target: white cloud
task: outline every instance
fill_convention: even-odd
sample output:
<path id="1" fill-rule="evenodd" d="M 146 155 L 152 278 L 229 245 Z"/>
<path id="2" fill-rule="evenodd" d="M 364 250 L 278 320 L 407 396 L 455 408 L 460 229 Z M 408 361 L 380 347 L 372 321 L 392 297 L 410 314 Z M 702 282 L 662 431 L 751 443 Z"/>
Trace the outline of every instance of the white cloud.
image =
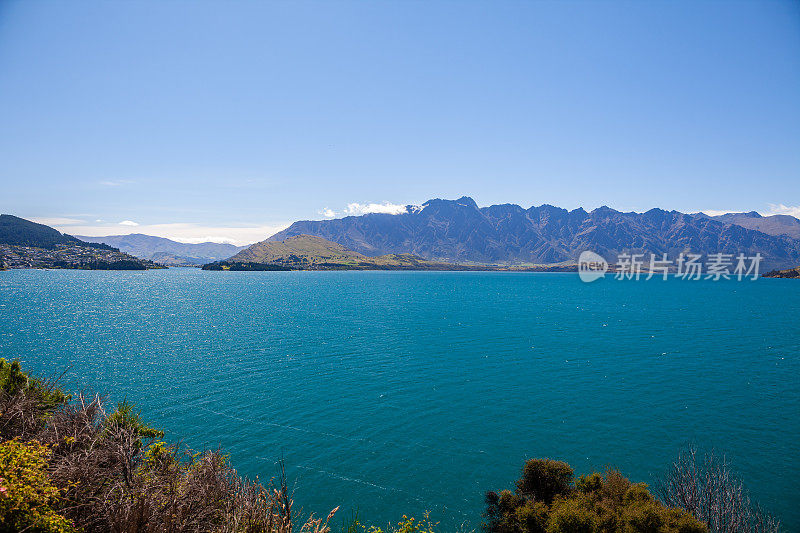
<path id="1" fill-rule="evenodd" d="M 789 206 L 782 204 L 768 204 L 770 210 L 766 211 L 761 210 L 757 211 L 763 216 L 769 216 L 778 214 L 785 215 L 789 215 L 800 219 L 800 206 Z M 700 212 L 712 217 L 729 213 L 742 213 L 747 210 L 739 209 L 715 210 L 711 209 L 705 209 Z"/>
<path id="2" fill-rule="evenodd" d="M 778 214 L 789 215 L 800 219 L 800 206 L 789 206 L 782 204 L 769 204 L 770 211 L 764 214 L 768 216 Z"/>
<path id="3" fill-rule="evenodd" d="M 350 203 L 344 211 L 344 215 L 362 215 L 370 213 L 375 213 L 392 214 L 394 215 L 406 213 L 407 209 L 405 205 L 394 204 L 387 202 L 382 204 L 374 203 L 365 204 L 355 203 Z"/>
<path id="4" fill-rule="evenodd" d="M 713 210 L 705 209 L 699 212 L 701 212 L 702 213 L 712 217 L 722 215 L 729 213 L 736 213 L 740 212 L 742 211 L 733 209 L 723 210 Z"/>
<path id="5" fill-rule="evenodd" d="M 211 226 L 189 223 L 140 224 L 134 228 L 130 227 L 124 228 L 117 224 L 112 224 L 108 224 L 55 226 L 58 230 L 72 235 L 95 236 L 104 236 L 137 233 L 168 238 L 180 242 L 194 243 L 205 242 L 220 242 L 240 245 L 251 244 L 262 240 L 288 227 L 288 224 L 235 226 Z"/>
<path id="6" fill-rule="evenodd" d="M 184 243 L 195 244 L 210 242 L 218 243 L 235 244 L 238 242 L 232 238 L 222 235 L 207 235 L 200 237 L 166 237 L 175 241 Z"/>
<path id="7" fill-rule="evenodd" d="M 61 225 L 71 225 L 82 224 L 86 221 L 78 219 L 63 217 L 33 217 L 28 219 L 37 223 L 46 225 L 50 226 Z"/>
<path id="8" fill-rule="evenodd" d="M 354 202 L 348 204 L 346 208 L 340 212 L 334 210 L 327 207 L 318 211 L 318 214 L 329 219 L 338 216 L 358 216 L 372 213 L 389 214 L 395 215 L 402 214 L 409 212 L 418 212 L 422 210 L 424 206 L 394 204 L 389 202 L 379 203 L 369 203 L 363 204 Z"/>
<path id="9" fill-rule="evenodd" d="M 139 226 L 139 224 L 133 221 L 128 220 L 124 220 L 120 222 L 119 221 L 119 225 L 133 227 Z"/>
<path id="10" fill-rule="evenodd" d="M 129 185 L 135 182 L 131 180 L 104 180 L 97 182 L 99 186 L 107 187 L 119 187 L 125 185 Z"/>

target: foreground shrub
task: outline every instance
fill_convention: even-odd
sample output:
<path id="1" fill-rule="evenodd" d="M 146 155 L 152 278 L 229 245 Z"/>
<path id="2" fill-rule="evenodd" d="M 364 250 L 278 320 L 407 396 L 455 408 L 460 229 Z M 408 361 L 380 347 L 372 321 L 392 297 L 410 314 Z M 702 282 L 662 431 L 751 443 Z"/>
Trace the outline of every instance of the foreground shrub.
<path id="1" fill-rule="evenodd" d="M 666 507 L 655 499 L 644 484 L 633 484 L 618 471 L 609 469 L 603 475 L 596 473 L 582 477 L 573 483 L 573 470 L 565 463 L 548 459 L 531 459 L 524 466 L 521 479 L 516 482 L 516 491 L 487 492 L 484 530 L 490 533 L 624 533 L 707 533 L 707 526 L 683 509 Z"/>
<path id="2" fill-rule="evenodd" d="M 22 371 L 19 361 L 8 362 L 0 357 L 0 405 L 2 409 L 0 420 L 0 439 L 12 439 L 16 437 L 30 439 L 42 430 L 50 414 L 56 409 L 64 405 L 70 399 L 65 394 L 56 388 L 53 384 L 43 380 L 32 378 Z"/>
<path id="3" fill-rule="evenodd" d="M 550 459 L 540 459 L 526 462 L 523 469 L 522 477 L 516 483 L 517 491 L 520 495 L 530 499 L 550 504 L 556 495 L 569 493 L 573 480 L 574 471 L 567 463 Z"/>

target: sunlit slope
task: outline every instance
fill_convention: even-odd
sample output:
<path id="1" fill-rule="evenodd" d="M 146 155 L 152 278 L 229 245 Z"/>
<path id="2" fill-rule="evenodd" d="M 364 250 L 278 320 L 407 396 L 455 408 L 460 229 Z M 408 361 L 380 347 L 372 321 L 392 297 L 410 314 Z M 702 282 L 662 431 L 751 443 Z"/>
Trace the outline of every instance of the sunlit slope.
<path id="1" fill-rule="evenodd" d="M 281 241 L 272 241 L 266 240 L 255 244 L 233 256 L 226 261 L 230 263 L 248 263 L 315 266 L 326 266 L 335 265 L 356 266 L 395 267 L 434 266 L 438 264 L 426 261 L 409 254 L 391 254 L 374 257 L 370 257 L 347 249 L 343 246 L 323 238 L 309 235 L 297 235 Z"/>

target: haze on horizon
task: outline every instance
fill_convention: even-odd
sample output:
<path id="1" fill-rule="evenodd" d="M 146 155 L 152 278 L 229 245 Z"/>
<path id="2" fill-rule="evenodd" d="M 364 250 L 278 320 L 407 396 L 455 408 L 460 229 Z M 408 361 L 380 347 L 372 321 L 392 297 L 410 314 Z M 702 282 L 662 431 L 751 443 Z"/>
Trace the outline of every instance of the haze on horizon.
<path id="1" fill-rule="evenodd" d="M 342 216 L 467 195 L 482 205 L 510 203 L 592 209 L 604 204 L 623 211 L 644 211 L 653 207 L 690 212 L 753 211 L 800 215 L 800 4 L 796 2 L 594 2 L 590 3 L 322 2 L 7 2 L 0 3 L 0 176 L 3 188 L 0 211 L 36 220 L 77 236 L 142 233 L 187 241 L 224 240 L 242 244 L 258 241 L 296 220 Z"/>

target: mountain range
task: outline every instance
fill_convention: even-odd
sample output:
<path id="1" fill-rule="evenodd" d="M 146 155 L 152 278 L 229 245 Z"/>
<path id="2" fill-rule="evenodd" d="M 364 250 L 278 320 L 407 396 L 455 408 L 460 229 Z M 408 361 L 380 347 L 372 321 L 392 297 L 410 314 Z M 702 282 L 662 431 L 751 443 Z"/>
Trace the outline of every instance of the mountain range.
<path id="1" fill-rule="evenodd" d="M 785 235 L 795 239 L 800 239 L 800 220 L 790 215 L 779 215 L 763 216 L 754 211 L 744 213 L 728 213 L 721 215 L 710 217 L 721 222 L 738 225 L 746 228 L 755 230 L 772 235 Z M 698 216 L 705 216 L 702 212 Z"/>
<path id="2" fill-rule="evenodd" d="M 103 243 L 114 247 L 134 256 L 170 266 L 197 266 L 228 258 L 247 247 L 223 243 L 206 242 L 197 244 L 177 242 L 169 239 L 141 234 L 131 234 L 129 235 L 117 235 L 97 237 L 77 236 L 82 241 L 97 243 Z"/>
<path id="3" fill-rule="evenodd" d="M 75 238 L 49 227 L 10 215 L 0 215 L 0 245 L 49 249 L 79 246 L 94 253 L 122 251 L 146 261 L 169 265 L 199 265 L 224 261 L 246 264 L 284 264 L 292 267 L 315 266 L 325 263 L 336 266 L 357 265 L 367 268 L 409 268 L 413 263 L 422 268 L 424 263 L 471 265 L 491 265 L 516 268 L 543 265 L 574 264 L 581 252 L 591 249 L 613 264 L 621 253 L 666 254 L 674 260 L 680 252 L 763 255 L 762 271 L 800 266 L 800 220 L 787 215 L 762 216 L 755 212 L 710 216 L 703 213 L 690 214 L 654 208 L 644 213 L 618 211 L 605 206 L 589 211 L 579 208 L 570 211 L 547 204 L 526 209 L 513 203 L 480 207 L 470 198 L 465 196 L 455 200 L 433 199 L 421 205 L 408 205 L 400 215 L 375 213 L 320 221 L 299 221 L 262 242 L 246 247 L 215 243 L 188 244 L 141 234 Z"/>
<path id="4" fill-rule="evenodd" d="M 299 221 L 266 240 L 281 241 L 296 235 L 312 235 L 324 238 L 367 256 L 394 254 L 412 254 L 428 260 L 470 264 L 550 264 L 576 261 L 581 251 L 592 250 L 614 263 L 620 253 L 667 254 L 672 259 L 682 252 L 706 254 L 719 253 L 754 255 L 759 252 L 764 259 L 762 268 L 786 268 L 800 264 L 800 240 L 795 232 L 800 220 L 787 216 L 762 217 L 752 213 L 723 215 L 719 217 L 653 209 L 643 213 L 617 211 L 605 206 L 589 211 L 579 208 L 571 211 L 546 204 L 525 209 L 515 203 L 479 207 L 472 198 L 464 196 L 456 200 L 432 199 L 419 206 L 407 206 L 405 212 L 398 214 L 375 213 L 320 221 Z"/>

